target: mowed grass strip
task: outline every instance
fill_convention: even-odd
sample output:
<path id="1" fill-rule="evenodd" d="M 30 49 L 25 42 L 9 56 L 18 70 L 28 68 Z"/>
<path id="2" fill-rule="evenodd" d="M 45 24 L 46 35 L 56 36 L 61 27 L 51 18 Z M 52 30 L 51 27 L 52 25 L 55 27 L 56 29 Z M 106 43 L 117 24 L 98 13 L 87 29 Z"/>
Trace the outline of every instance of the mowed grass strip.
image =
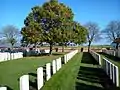
<path id="1" fill-rule="evenodd" d="M 111 82 L 109 82 L 109 78 L 102 69 L 102 68 L 99 67 L 98 62 L 96 62 L 96 61 L 89 53 L 85 52 L 83 53 L 79 53 L 76 55 L 65 65 L 54 75 L 52 77 L 49 81 L 46 82 L 42 89 L 43 90 L 116 90 Z"/>
<path id="2" fill-rule="evenodd" d="M 39 67 L 44 65 L 49 62 L 53 62 L 51 61 L 63 55 L 64 54 L 66 53 L 61 54 L 63 53 L 56 53 L 50 56 L 33 57 L 27 57 L 19 59 L 7 61 L 5 62 L 0 62 L 0 86 L 8 86 L 6 87 L 10 90 L 19 90 L 19 79 L 22 75 L 29 74 L 34 72 L 36 75 L 36 69 Z M 30 78 L 31 80 L 31 75 Z"/>
<path id="3" fill-rule="evenodd" d="M 81 63 L 77 77 L 76 84 L 76 90 L 103 90 L 102 81 L 103 83 L 105 82 L 100 80 L 103 78 L 105 78 L 101 76 L 104 76 L 104 72 L 101 72 L 103 71 L 99 68 L 98 63 L 99 62 L 95 62 L 97 61 L 87 52 L 84 52 L 82 58 Z"/>
<path id="4" fill-rule="evenodd" d="M 42 89 L 43 90 L 74 90 L 75 88 L 75 83 L 78 71 L 79 71 L 80 64 L 82 56 L 82 52 L 81 54 L 79 53 L 77 54 L 65 65 L 54 75 L 52 77 L 48 82 L 46 82 Z"/>
<path id="5" fill-rule="evenodd" d="M 113 84 L 112 82 L 107 75 L 103 69 L 99 66 L 97 61 L 92 57 L 90 53 L 86 52 L 84 52 L 83 55 L 81 62 L 80 68 L 79 71 L 77 78 L 76 85 L 76 90 L 120 90 L 120 89 L 116 88 Z"/>

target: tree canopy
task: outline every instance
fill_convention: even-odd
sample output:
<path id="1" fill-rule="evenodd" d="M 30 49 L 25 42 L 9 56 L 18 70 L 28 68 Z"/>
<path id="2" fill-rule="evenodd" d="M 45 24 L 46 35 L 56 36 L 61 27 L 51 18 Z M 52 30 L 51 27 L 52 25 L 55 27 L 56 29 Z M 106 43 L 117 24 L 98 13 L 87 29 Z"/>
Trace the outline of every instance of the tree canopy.
<path id="1" fill-rule="evenodd" d="M 104 28 L 103 33 L 105 33 L 107 35 L 107 39 L 111 40 L 109 41 L 113 41 L 117 38 L 120 38 L 120 21 L 113 21 L 109 22 L 105 29 Z"/>
<path id="2" fill-rule="evenodd" d="M 24 21 L 25 26 L 22 28 L 21 33 L 23 36 L 22 42 L 30 43 L 34 43 L 34 44 L 38 42 L 46 42 L 50 44 L 50 52 L 51 54 L 53 44 L 56 43 L 60 43 L 64 44 L 65 42 L 72 41 L 76 43 L 83 43 L 85 40 L 86 31 L 84 27 L 83 27 L 78 23 L 74 23 L 73 19 L 74 17 L 74 15 L 71 8 L 67 6 L 62 3 L 60 3 L 56 0 L 50 0 L 49 2 L 45 2 L 42 6 L 36 6 L 32 8 L 30 13 L 28 15 Z"/>
<path id="3" fill-rule="evenodd" d="M 11 44 L 12 48 L 17 41 L 20 34 L 18 28 L 14 27 L 16 26 L 10 25 L 6 25 L 8 26 L 5 26 L 2 28 L 3 32 L 2 33 L 2 37 L 5 38 L 6 41 Z"/>
<path id="4" fill-rule="evenodd" d="M 100 33 L 100 29 L 97 23 L 93 22 L 89 22 L 85 24 L 85 26 L 88 32 L 87 33 L 88 48 L 88 52 L 89 52 L 91 44 L 93 41 L 97 41 L 97 40 L 101 39 Z"/>

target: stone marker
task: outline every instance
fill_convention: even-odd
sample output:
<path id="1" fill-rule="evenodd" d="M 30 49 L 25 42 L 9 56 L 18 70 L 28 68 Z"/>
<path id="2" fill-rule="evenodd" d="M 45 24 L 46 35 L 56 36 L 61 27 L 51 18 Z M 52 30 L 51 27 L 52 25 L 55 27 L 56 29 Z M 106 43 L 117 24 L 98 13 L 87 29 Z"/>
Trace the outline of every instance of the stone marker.
<path id="1" fill-rule="evenodd" d="M 38 90 L 40 90 L 44 83 L 43 78 L 43 67 L 39 67 L 37 70 L 37 84 Z"/>
<path id="2" fill-rule="evenodd" d="M 29 75 L 24 75 L 20 77 L 20 90 L 29 90 Z"/>
<path id="3" fill-rule="evenodd" d="M 67 63 L 66 56 L 65 54 L 64 57 L 65 65 Z"/>
<path id="4" fill-rule="evenodd" d="M 114 68 L 115 65 L 113 63 L 113 72 L 112 70 L 113 74 L 113 80 L 112 78 L 113 82 L 114 83 L 115 83 L 115 79 Z"/>
<path id="5" fill-rule="evenodd" d="M 54 59 L 52 62 L 52 67 L 53 65 L 52 69 L 53 67 L 53 74 L 57 73 L 56 72 L 56 61 Z"/>
<path id="6" fill-rule="evenodd" d="M 47 63 L 46 66 L 46 74 L 47 74 L 46 78 L 47 82 L 51 77 L 51 75 L 50 66 L 51 68 L 50 63 Z"/>
<path id="7" fill-rule="evenodd" d="M 62 67 L 61 58 L 59 58 L 59 69 Z"/>
<path id="8" fill-rule="evenodd" d="M 113 68 L 112 67 L 112 63 L 110 63 L 110 78 L 112 81 L 112 72 Z"/>
<path id="9" fill-rule="evenodd" d="M 56 69 L 58 72 L 59 68 L 59 59 L 56 59 Z"/>
<path id="10" fill-rule="evenodd" d="M 117 66 L 115 66 L 116 72 L 116 86 L 119 87 L 119 70 Z"/>
<path id="11" fill-rule="evenodd" d="M 0 87 L 0 90 L 7 90 L 7 87 Z"/>

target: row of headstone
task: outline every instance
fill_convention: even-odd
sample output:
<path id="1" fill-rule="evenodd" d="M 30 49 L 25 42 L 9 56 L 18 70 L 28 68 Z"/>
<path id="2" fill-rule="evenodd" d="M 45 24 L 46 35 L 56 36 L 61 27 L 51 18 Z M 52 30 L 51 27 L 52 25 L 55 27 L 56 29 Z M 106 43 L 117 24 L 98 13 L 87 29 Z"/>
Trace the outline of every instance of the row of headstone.
<path id="1" fill-rule="evenodd" d="M 16 59 L 21 58 L 23 58 L 23 53 L 21 52 L 16 53 L 12 53 L 4 52 L 5 53 L 0 53 L 0 62 L 5 61 Z"/>
<path id="2" fill-rule="evenodd" d="M 99 65 L 101 65 L 103 69 L 104 69 L 106 73 L 117 87 L 119 86 L 119 71 L 118 66 L 115 65 L 111 62 L 105 58 L 103 58 L 103 63 L 101 63 L 101 58 L 99 54 L 91 50 L 90 52 L 93 57 L 98 61 L 99 61 Z"/>
<path id="3" fill-rule="evenodd" d="M 37 70 L 37 90 L 40 90 L 42 88 L 46 81 L 48 81 L 52 76 L 53 75 L 58 71 L 59 71 L 61 67 L 65 64 L 77 53 L 78 53 L 78 50 L 74 50 L 76 51 L 73 51 L 67 54 L 62 57 L 52 61 L 51 63 L 48 63 L 42 67 L 39 67 Z M 20 77 L 20 90 L 29 90 L 30 89 L 29 86 L 29 75 L 24 75 Z M 5 87 L 0 87 L 0 90 L 7 90 L 7 88 Z"/>
<path id="4" fill-rule="evenodd" d="M 58 71 L 59 71 L 63 64 L 66 64 L 78 51 L 79 50 L 74 50 L 76 51 L 73 51 L 65 55 L 63 55 L 65 56 L 52 61 L 51 63 L 47 63 L 45 66 L 41 67 L 40 66 L 37 70 L 37 89 L 40 90 L 42 88 L 46 81 L 48 81 L 52 76 L 53 75 Z M 20 83 L 20 90 L 29 90 L 29 76 L 27 75 L 23 75 L 20 80 L 21 80 Z"/>
<path id="5" fill-rule="evenodd" d="M 117 56 L 116 53 L 116 51 L 112 50 L 102 50 L 102 52 L 110 55 Z"/>
<path id="6" fill-rule="evenodd" d="M 112 55 L 120 58 L 120 49 L 116 50 L 102 50 L 102 52 L 108 54 L 108 55 Z"/>
<path id="7" fill-rule="evenodd" d="M 97 53 L 94 51 L 90 50 L 90 53 L 95 59 L 99 64 L 100 65 L 102 65 L 101 60 L 101 56 Z"/>
<path id="8" fill-rule="evenodd" d="M 116 86 L 119 87 L 119 71 L 118 66 L 115 65 L 111 62 L 105 58 L 103 58 L 103 68 L 107 74 Z"/>

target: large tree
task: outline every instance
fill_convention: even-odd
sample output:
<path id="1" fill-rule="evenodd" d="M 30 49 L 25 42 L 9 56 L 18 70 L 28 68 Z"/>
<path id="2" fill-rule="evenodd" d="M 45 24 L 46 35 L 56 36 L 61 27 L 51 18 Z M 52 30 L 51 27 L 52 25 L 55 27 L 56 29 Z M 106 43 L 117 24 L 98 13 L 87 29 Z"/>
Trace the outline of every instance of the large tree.
<path id="1" fill-rule="evenodd" d="M 73 14 L 71 9 L 62 3 L 60 3 L 56 0 L 50 0 L 50 1 L 45 3 L 41 6 L 37 6 L 33 7 L 31 12 L 30 13 L 26 18 L 24 23 L 25 25 L 25 27 L 23 28 L 21 32 L 22 32 L 23 37 L 27 39 L 23 39 L 26 40 L 28 40 L 33 42 L 33 40 L 30 40 L 37 37 L 30 37 L 30 39 L 27 37 L 32 36 L 28 33 L 30 30 L 30 33 L 35 31 L 35 28 L 31 29 L 30 24 L 32 23 L 30 22 L 35 23 L 36 23 L 41 27 L 42 31 L 41 35 L 44 37 L 42 37 L 43 41 L 44 41 L 50 44 L 50 55 L 52 51 L 52 47 L 55 42 L 58 42 L 60 31 L 61 33 L 62 27 L 68 20 L 69 22 L 73 20 Z M 24 30 L 25 29 L 27 30 Z M 39 37 L 39 34 L 38 35 Z"/>
<path id="2" fill-rule="evenodd" d="M 21 32 L 23 36 L 22 42 L 27 43 L 27 44 L 30 43 L 34 44 L 38 42 L 46 42 L 50 44 L 50 55 L 52 52 L 52 46 L 56 43 L 61 43 L 63 47 L 63 52 L 64 50 L 64 46 L 66 42 L 71 41 L 77 43 L 81 43 L 85 41 L 85 28 L 83 28 L 80 24 L 76 23 L 76 27 L 74 21 L 73 22 L 73 17 L 74 15 L 71 9 L 67 6 L 62 3 L 60 3 L 56 0 L 50 0 L 49 2 L 45 2 L 42 6 L 37 6 L 33 7 L 31 11 L 26 18 L 24 22 L 25 26 L 22 28 Z M 73 27 L 74 25 L 74 29 Z"/>
<path id="3" fill-rule="evenodd" d="M 17 27 L 16 27 L 12 25 L 6 25 L 8 26 L 4 26 L 2 29 L 3 32 L 2 33 L 3 39 L 4 37 L 6 41 L 11 44 L 12 49 L 13 47 L 17 41 L 19 37 L 20 33 Z"/>
<path id="4" fill-rule="evenodd" d="M 41 26 L 37 23 L 36 22 L 30 22 L 29 25 L 22 28 L 21 33 L 23 35 L 23 37 L 21 41 L 22 44 L 24 46 L 24 45 L 26 46 L 30 44 L 34 44 L 35 45 L 35 48 L 38 43 L 41 42 L 44 39 L 42 38 L 43 35 L 42 35 L 42 29 L 41 29 Z M 25 44 L 26 44 L 26 45 Z"/>
<path id="5" fill-rule="evenodd" d="M 107 36 L 107 39 L 110 39 L 108 40 L 113 42 L 115 39 L 120 37 L 120 21 L 112 21 L 110 22 L 109 23 L 103 31 L 103 34 L 104 32 Z"/>
<path id="6" fill-rule="evenodd" d="M 95 41 L 99 40 L 101 37 L 100 38 L 100 33 L 99 29 L 100 31 L 98 24 L 93 22 L 89 22 L 85 24 L 86 29 L 88 30 L 87 34 L 88 48 L 88 53 L 90 49 L 90 47 L 92 42 Z"/>
<path id="7" fill-rule="evenodd" d="M 87 29 L 81 25 L 80 24 L 80 23 L 74 21 L 72 27 L 73 27 L 72 30 L 71 37 L 71 41 L 77 44 L 80 44 L 85 43 L 87 38 L 86 37 L 87 33 Z"/>
<path id="8" fill-rule="evenodd" d="M 76 44 L 79 44 L 87 42 L 86 41 L 86 39 L 87 29 L 81 25 L 79 25 L 81 24 L 75 21 L 71 22 L 68 22 L 63 26 L 63 30 L 61 30 L 61 34 L 60 37 L 59 42 L 61 42 L 62 46 L 62 51 L 64 51 L 64 45 L 68 42 L 72 42 Z"/>

